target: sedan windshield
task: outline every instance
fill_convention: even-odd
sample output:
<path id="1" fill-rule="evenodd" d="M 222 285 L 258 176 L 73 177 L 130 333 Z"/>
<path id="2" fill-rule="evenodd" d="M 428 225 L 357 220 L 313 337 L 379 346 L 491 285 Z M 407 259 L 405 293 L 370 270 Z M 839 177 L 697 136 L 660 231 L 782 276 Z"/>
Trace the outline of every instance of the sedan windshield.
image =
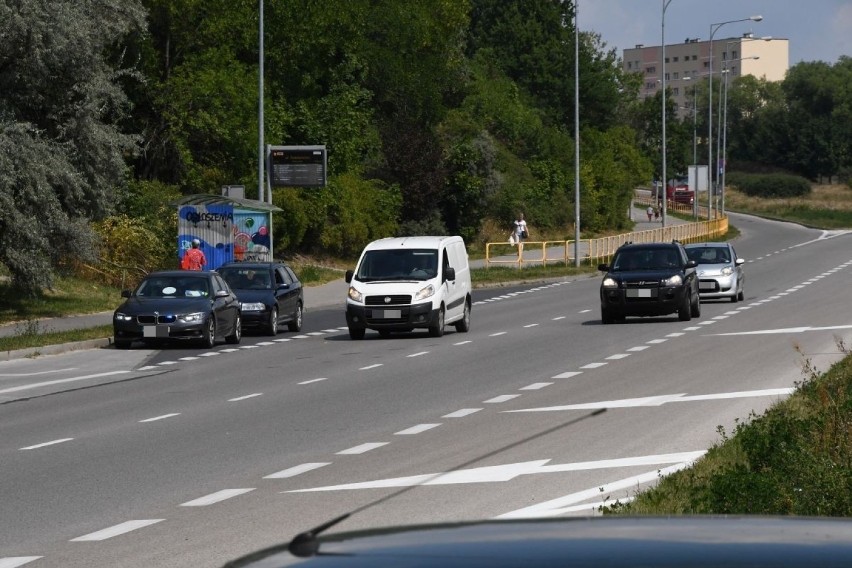
<path id="1" fill-rule="evenodd" d="M 180 276 L 160 276 L 143 280 L 136 291 L 136 296 L 156 298 L 165 298 L 208 297 L 210 293 L 208 279 L 204 277 Z"/>
<path id="2" fill-rule="evenodd" d="M 362 260 L 355 278 L 361 281 L 414 280 L 426 280 L 436 277 L 438 268 L 438 251 L 434 249 L 395 249 L 391 250 L 378 250 L 368 251 Z"/>
<path id="3" fill-rule="evenodd" d="M 267 270 L 255 269 L 241 267 L 239 268 L 222 268 L 218 271 L 223 278 L 233 290 L 268 290 L 272 288 L 272 280 L 270 274 Z"/>

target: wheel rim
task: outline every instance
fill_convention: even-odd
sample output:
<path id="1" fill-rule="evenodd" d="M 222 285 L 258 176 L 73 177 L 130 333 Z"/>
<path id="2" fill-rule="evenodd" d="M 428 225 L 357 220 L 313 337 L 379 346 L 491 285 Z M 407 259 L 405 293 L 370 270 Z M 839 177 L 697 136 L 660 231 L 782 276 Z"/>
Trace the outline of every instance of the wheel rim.
<path id="1" fill-rule="evenodd" d="M 234 337 L 238 342 L 241 338 L 241 316 L 239 315 L 238 314 L 235 323 Z"/>
<path id="2" fill-rule="evenodd" d="M 208 330 L 207 346 L 212 347 L 215 343 L 215 333 L 216 327 L 214 317 L 213 319 L 212 315 L 208 321 Z"/>
<path id="3" fill-rule="evenodd" d="M 301 305 L 299 305 L 297 309 L 296 318 L 296 322 L 299 329 L 301 329 L 302 326 L 303 310 Z"/>
<path id="4" fill-rule="evenodd" d="M 277 308 L 273 308 L 270 314 L 270 319 L 269 323 L 270 331 L 273 335 L 277 332 L 278 324 L 278 313 Z"/>

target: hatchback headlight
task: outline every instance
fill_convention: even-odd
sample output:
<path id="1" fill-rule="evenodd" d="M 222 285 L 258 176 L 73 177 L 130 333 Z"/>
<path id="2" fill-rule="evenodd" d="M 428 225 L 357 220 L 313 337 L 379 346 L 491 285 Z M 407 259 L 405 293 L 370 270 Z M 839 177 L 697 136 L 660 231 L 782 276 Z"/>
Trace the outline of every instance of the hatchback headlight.
<path id="1" fill-rule="evenodd" d="M 434 286 L 430 284 L 417 292 L 414 297 L 415 301 L 423 300 L 432 296 L 435 294 L 435 290 Z"/>
<path id="2" fill-rule="evenodd" d="M 258 302 L 253 303 L 241 303 L 241 311 L 264 311 L 266 308 L 265 304 Z"/>
<path id="3" fill-rule="evenodd" d="M 668 286 L 672 287 L 681 286 L 683 282 L 682 277 L 678 274 L 662 280 L 662 286 Z"/>
<path id="4" fill-rule="evenodd" d="M 197 312 L 193 313 L 178 315 L 177 318 L 178 320 L 184 323 L 197 323 L 203 321 L 206 315 L 202 312 Z"/>
<path id="5" fill-rule="evenodd" d="M 733 270 L 731 267 L 727 266 L 721 270 L 721 274 L 725 276 L 729 276 L 733 274 Z"/>
<path id="6" fill-rule="evenodd" d="M 602 287 L 607 288 L 616 288 L 618 287 L 618 283 L 611 277 L 605 277 L 602 282 Z"/>
<path id="7" fill-rule="evenodd" d="M 132 321 L 134 318 L 134 316 L 128 315 L 123 313 L 117 312 L 114 316 L 115 320 L 120 321 Z"/>
<path id="8" fill-rule="evenodd" d="M 348 297 L 352 300 L 359 303 L 363 303 L 363 294 L 354 287 L 350 286 L 348 292 Z"/>

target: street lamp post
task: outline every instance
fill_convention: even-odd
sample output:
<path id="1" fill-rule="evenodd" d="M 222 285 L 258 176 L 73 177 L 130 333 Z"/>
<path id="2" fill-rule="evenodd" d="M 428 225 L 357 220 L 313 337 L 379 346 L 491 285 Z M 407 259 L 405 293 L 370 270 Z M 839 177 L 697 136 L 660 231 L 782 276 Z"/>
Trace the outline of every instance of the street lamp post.
<path id="1" fill-rule="evenodd" d="M 661 43 L 662 55 L 661 59 L 662 67 L 661 83 L 662 91 L 662 172 L 661 176 L 663 196 L 662 217 L 662 226 L 665 227 L 667 222 L 667 174 L 666 121 L 667 94 L 666 89 L 665 60 L 665 13 L 667 8 L 672 0 L 662 0 L 661 33 Z"/>
<path id="2" fill-rule="evenodd" d="M 580 261 L 579 245 L 580 239 L 580 151 L 579 147 L 580 143 L 579 132 L 579 43 L 578 10 L 579 0 L 576 0 L 574 4 L 575 58 L 574 65 L 575 69 L 574 78 L 575 83 L 574 94 L 574 122 L 575 144 L 575 228 L 574 250 L 575 267 L 580 267 Z"/>
<path id="3" fill-rule="evenodd" d="M 715 167 L 713 163 L 712 148 L 712 91 L 713 69 L 713 38 L 718 29 L 727 24 L 740 22 L 751 21 L 759 22 L 763 19 L 761 15 L 756 15 L 746 18 L 710 24 L 709 49 L 709 84 L 708 125 L 708 165 L 710 169 L 710 187 L 708 193 L 708 219 L 712 218 L 713 184 L 713 171 Z"/>
<path id="4" fill-rule="evenodd" d="M 698 217 L 698 205 L 697 168 L 697 96 L 696 94 L 697 84 L 693 83 L 692 91 L 693 95 L 691 110 L 693 121 L 693 156 L 692 165 L 695 171 L 695 186 L 692 188 L 693 192 L 693 213 L 696 220 Z M 692 81 L 693 77 L 687 76 L 682 78 L 685 81 Z"/>
<path id="5" fill-rule="evenodd" d="M 262 202 L 265 201 L 264 188 L 264 164 L 265 160 L 264 141 L 264 4 L 263 0 L 259 0 L 259 70 L 258 93 L 258 130 L 259 134 L 258 149 L 258 200 Z"/>

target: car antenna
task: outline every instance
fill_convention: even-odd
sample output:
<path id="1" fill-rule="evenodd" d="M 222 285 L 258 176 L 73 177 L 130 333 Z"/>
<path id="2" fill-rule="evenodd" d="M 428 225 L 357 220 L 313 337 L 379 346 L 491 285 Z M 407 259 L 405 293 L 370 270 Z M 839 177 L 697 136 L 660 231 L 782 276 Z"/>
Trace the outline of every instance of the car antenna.
<path id="1" fill-rule="evenodd" d="M 568 426 L 574 425 L 588 418 L 597 416 L 605 412 L 607 408 L 601 408 L 577 418 L 568 421 L 505 446 L 456 466 L 445 472 L 433 474 L 415 485 L 408 486 L 364 505 L 309 530 L 298 534 L 288 543 L 287 548 L 292 555 L 299 557 L 311 557 L 318 554 L 320 543 L 318 536 L 323 532 L 353 515 L 394 498 L 408 491 L 424 485 L 438 478 L 461 469 L 510 449 L 538 438 L 552 433 Z"/>

